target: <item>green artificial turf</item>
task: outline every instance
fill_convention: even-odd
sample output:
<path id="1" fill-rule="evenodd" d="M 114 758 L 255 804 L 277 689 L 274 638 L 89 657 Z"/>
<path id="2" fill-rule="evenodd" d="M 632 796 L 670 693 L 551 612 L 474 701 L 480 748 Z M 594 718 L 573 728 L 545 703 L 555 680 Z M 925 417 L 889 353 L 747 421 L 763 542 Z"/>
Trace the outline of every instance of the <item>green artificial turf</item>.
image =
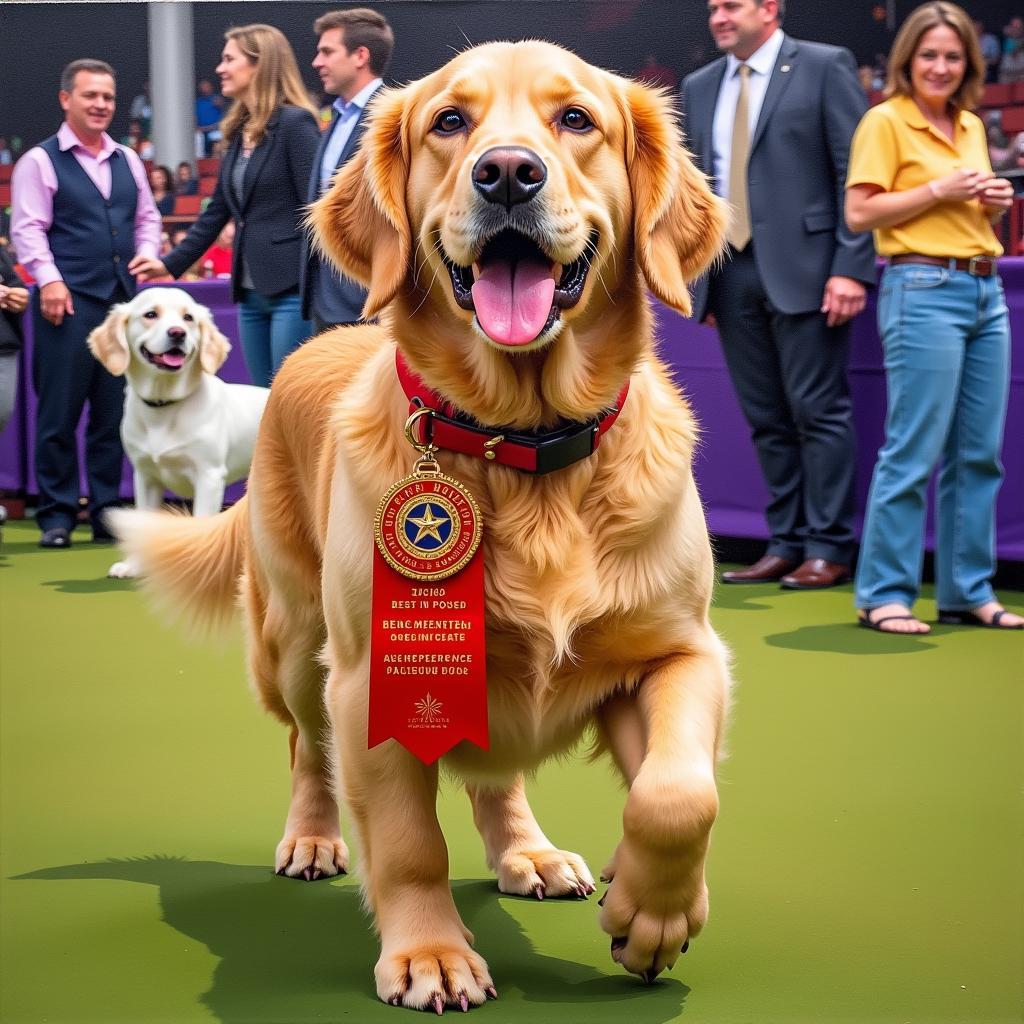
<path id="1" fill-rule="evenodd" d="M 456 901 L 492 971 L 501 998 L 472 1013 L 481 1021 L 754 1024 L 818 1022 L 1005 1022 L 1022 1020 L 1024 826 L 1024 635 L 940 627 L 925 639 L 881 636 L 854 628 L 850 588 L 807 594 L 753 586 L 720 588 L 714 622 L 734 651 L 738 687 L 709 866 L 712 914 L 706 930 L 671 972 L 648 988 L 611 963 L 594 902 L 537 902 L 500 896 L 488 874 L 463 793 L 446 782 L 441 803 Z M 390 1021 L 415 1018 L 376 1002 L 371 974 L 377 948 L 352 878 L 309 884 L 278 878 L 269 870 L 288 797 L 286 732 L 256 708 L 243 679 L 240 643 L 191 645 L 152 613 L 132 584 L 104 579 L 113 549 L 91 545 L 81 529 L 71 551 L 41 551 L 32 524 L 8 524 L 0 557 L 0 826 L 2 830 L 2 961 L 0 1021 L 13 1022 Z M 596 875 L 617 842 L 623 797 L 606 766 L 574 759 L 545 767 L 529 788 L 538 818 L 555 842 L 584 854 Z M 1022 594 L 1006 594 L 1009 606 L 1021 610 Z"/>

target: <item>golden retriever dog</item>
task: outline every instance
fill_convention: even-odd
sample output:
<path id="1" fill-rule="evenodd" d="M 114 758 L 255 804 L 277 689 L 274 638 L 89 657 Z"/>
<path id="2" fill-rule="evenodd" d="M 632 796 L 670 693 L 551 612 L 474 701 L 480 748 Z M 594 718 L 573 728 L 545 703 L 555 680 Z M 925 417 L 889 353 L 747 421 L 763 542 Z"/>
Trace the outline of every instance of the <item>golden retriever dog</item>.
<path id="1" fill-rule="evenodd" d="M 621 840 L 607 863 L 600 919 L 616 962 L 649 981 L 672 964 L 704 925 L 709 906 L 703 867 L 718 806 L 715 770 L 731 688 L 727 652 L 708 622 L 714 564 L 691 465 L 696 429 L 691 412 L 654 353 L 646 287 L 670 307 L 689 312 L 687 282 L 717 256 L 721 245 L 724 211 L 684 151 L 667 95 L 595 68 L 551 43 L 491 43 L 465 51 L 425 79 L 379 97 L 361 149 L 310 213 L 321 247 L 347 275 L 369 286 L 364 315 L 380 324 L 337 329 L 296 350 L 277 375 L 260 431 L 245 500 L 211 521 L 121 512 L 114 529 L 166 598 L 204 624 L 223 619 L 241 592 L 251 679 L 265 706 L 290 727 L 292 796 L 275 868 L 288 877 L 313 879 L 347 871 L 350 857 L 340 832 L 336 788 L 347 804 L 358 840 L 365 899 L 380 935 L 377 995 L 390 1004 L 430 1010 L 481 1004 L 497 992 L 452 899 L 445 842 L 435 809 L 439 764 L 425 765 L 392 739 L 368 749 L 368 674 L 374 513 L 383 494 L 408 472 L 415 455 L 404 435 L 411 404 L 396 375 L 396 348 L 411 369 L 501 452 L 497 439 L 593 423 L 629 391 L 617 420 L 590 455 L 546 474 L 523 472 L 496 459 L 442 449 L 436 456 L 444 472 L 470 489 L 483 515 L 489 750 L 462 741 L 439 762 L 465 784 L 489 864 L 503 893 L 584 899 L 595 887 L 585 862 L 550 842 L 527 804 L 523 775 L 590 735 L 618 766 L 627 788 Z"/>
<path id="2" fill-rule="evenodd" d="M 269 393 L 268 389 L 226 382 L 215 376 L 231 349 L 228 339 L 216 328 L 210 311 L 179 288 L 150 288 L 141 291 L 130 300 L 113 306 L 104 322 L 89 334 L 87 342 L 91 352 L 113 376 L 126 376 L 128 382 L 120 431 L 123 445 L 132 466 L 136 508 L 158 510 L 166 489 L 193 500 L 194 515 L 211 517 L 221 510 L 226 485 L 247 477 L 260 421 Z M 138 568 L 129 558 L 112 564 L 107 576 L 130 579 L 138 575 Z"/>

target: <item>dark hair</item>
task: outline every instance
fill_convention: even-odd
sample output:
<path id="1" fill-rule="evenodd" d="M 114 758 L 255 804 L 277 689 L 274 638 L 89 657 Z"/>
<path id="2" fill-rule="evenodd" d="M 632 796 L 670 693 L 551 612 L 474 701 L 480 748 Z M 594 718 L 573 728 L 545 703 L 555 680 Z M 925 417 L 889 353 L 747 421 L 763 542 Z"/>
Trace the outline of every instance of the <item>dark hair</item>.
<path id="1" fill-rule="evenodd" d="M 156 173 L 162 173 L 165 178 L 164 187 L 167 192 L 174 192 L 174 177 L 170 169 L 164 165 L 154 165 L 150 171 L 150 176 Z"/>
<path id="2" fill-rule="evenodd" d="M 318 36 L 332 29 L 341 29 L 346 52 L 350 52 L 364 46 L 369 52 L 369 67 L 376 76 L 383 76 L 387 69 L 394 49 L 394 36 L 390 24 L 384 16 L 369 8 L 354 8 L 329 12 L 318 18 L 314 23 L 314 31 Z"/>
<path id="3" fill-rule="evenodd" d="M 72 92 L 74 87 L 76 75 L 80 72 L 86 72 L 109 75 L 116 81 L 116 74 L 113 68 L 107 63 L 97 59 L 86 58 L 73 61 L 63 69 L 60 81 L 60 90 L 66 92 Z"/>
<path id="4" fill-rule="evenodd" d="M 785 13 L 785 6 L 786 0 L 777 0 L 777 21 L 781 24 L 784 19 Z M 755 0 L 755 2 L 758 6 L 762 6 L 764 0 Z"/>

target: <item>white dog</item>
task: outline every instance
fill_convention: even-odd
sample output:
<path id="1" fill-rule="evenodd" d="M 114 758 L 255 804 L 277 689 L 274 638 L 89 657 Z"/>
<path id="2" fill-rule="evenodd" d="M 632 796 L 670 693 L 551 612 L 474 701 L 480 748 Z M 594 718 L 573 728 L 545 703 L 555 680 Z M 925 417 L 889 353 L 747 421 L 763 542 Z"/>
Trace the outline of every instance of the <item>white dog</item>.
<path id="1" fill-rule="evenodd" d="M 226 383 L 215 375 L 230 351 L 230 342 L 215 327 L 210 312 L 179 288 L 154 288 L 141 291 L 131 301 L 113 306 L 106 320 L 88 336 L 88 344 L 95 357 L 115 376 L 126 375 L 128 383 L 121 427 L 122 444 L 133 466 L 136 507 L 158 510 L 166 489 L 192 500 L 195 516 L 214 515 L 221 510 L 225 486 L 247 476 L 260 420 L 270 391 L 266 388 Z M 112 564 L 108 576 L 133 579 L 139 572 L 131 559 Z"/>

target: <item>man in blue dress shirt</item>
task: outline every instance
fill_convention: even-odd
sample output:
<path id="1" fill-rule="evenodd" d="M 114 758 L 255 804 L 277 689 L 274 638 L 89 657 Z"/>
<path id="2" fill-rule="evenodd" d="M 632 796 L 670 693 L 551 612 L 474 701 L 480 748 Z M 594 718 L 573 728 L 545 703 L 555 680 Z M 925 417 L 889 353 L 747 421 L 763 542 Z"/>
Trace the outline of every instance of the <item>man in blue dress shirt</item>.
<path id="1" fill-rule="evenodd" d="M 365 127 L 367 105 L 382 83 L 394 46 L 392 29 L 384 16 L 366 7 L 328 12 L 315 21 L 314 30 L 318 36 L 317 52 L 312 65 L 319 73 L 325 92 L 335 96 L 332 124 L 324 134 L 314 165 L 307 198 L 312 203 L 329 187 L 336 172 L 355 152 Z M 323 259 L 307 236 L 303 245 L 300 284 L 303 317 L 312 320 L 317 333 L 339 325 L 359 321 L 366 296 L 365 289 L 340 275 L 330 262 Z"/>

